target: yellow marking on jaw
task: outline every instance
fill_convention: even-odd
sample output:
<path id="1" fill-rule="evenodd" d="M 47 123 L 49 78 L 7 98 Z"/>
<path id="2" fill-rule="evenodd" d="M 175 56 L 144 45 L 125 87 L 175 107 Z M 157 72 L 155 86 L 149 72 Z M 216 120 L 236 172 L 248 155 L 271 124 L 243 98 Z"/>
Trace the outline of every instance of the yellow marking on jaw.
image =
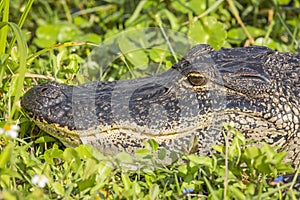
<path id="1" fill-rule="evenodd" d="M 68 128 L 67 126 L 63 127 L 62 127 L 58 124 L 52 123 L 54 124 L 49 124 L 48 122 L 44 120 L 40 121 L 36 120 L 33 120 L 40 128 L 54 137 L 65 142 L 70 145 L 79 144 L 81 144 L 82 143 L 79 137 L 79 135 L 77 131 L 73 131 L 69 129 Z"/>

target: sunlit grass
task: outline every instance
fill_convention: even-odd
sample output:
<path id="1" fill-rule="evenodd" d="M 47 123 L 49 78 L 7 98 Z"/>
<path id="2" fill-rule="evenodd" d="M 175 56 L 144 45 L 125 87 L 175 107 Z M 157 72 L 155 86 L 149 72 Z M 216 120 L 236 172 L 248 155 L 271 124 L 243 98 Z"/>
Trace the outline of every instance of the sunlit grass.
<path id="1" fill-rule="evenodd" d="M 212 31 L 222 27 L 222 35 L 212 42 L 215 46 L 242 46 L 247 42 L 244 36 L 239 35 L 239 24 L 246 30 L 243 23 L 245 13 L 242 4 L 232 1 L 228 1 L 234 13 L 232 17 L 225 1 L 215 2 L 203 8 L 203 6 L 185 7 L 175 2 L 152 2 L 142 1 L 133 9 L 129 17 L 127 9 L 132 3 L 99 5 L 94 1 L 74 1 L 80 6 L 73 12 L 66 2 L 29 1 L 17 10 L 10 10 L 13 3 L 21 3 L 16 1 L 0 0 L 1 21 L 0 26 L 0 94 L 1 98 L 0 145 L 0 199 L 52 199 L 67 198 L 78 199 L 87 198 L 118 199 L 221 199 L 229 198 L 242 199 L 263 199 L 267 198 L 286 199 L 298 199 L 300 194 L 291 188 L 295 185 L 296 179 L 287 184 L 279 183 L 272 186 L 266 181 L 281 174 L 294 173 L 299 174 L 299 166 L 294 170 L 290 165 L 282 161 L 282 154 L 277 154 L 274 149 L 266 145 L 262 149 L 245 147 L 246 139 L 231 127 L 227 127 L 227 132 L 236 136 L 232 143 L 214 148 L 219 152 L 209 157 L 190 155 L 183 155 L 186 162 L 176 163 L 165 166 L 154 156 L 156 149 L 150 148 L 144 151 L 146 159 L 137 166 L 137 170 L 124 166 L 120 160 L 131 160 L 131 165 L 137 165 L 129 154 L 120 154 L 114 158 L 105 156 L 92 147 L 85 145 L 74 148 L 64 148 L 60 142 L 44 133 L 38 132 L 34 125 L 20 113 L 19 104 L 20 99 L 26 89 L 48 77 L 61 82 L 69 82 L 72 77 L 76 77 L 76 70 L 70 68 L 72 59 L 87 56 L 97 42 L 119 32 L 124 28 L 133 28 L 147 25 L 161 27 L 168 26 L 187 34 L 195 21 L 199 21 L 204 24 L 214 17 L 217 21 L 215 28 L 211 23 Z M 247 35 L 248 39 L 263 37 L 265 41 L 272 41 L 271 47 L 282 50 L 298 51 L 299 25 L 297 16 L 286 21 L 284 15 L 276 11 L 266 33 L 262 24 L 249 24 L 253 26 L 258 25 L 256 29 L 249 29 Z M 117 61 L 105 75 L 117 80 L 121 76 L 131 77 L 128 71 L 135 68 L 124 54 L 127 66 Z M 53 34 L 51 29 L 38 34 L 39 28 L 49 24 L 60 25 L 57 35 Z M 70 39 L 65 41 L 61 39 L 66 30 L 60 24 L 67 22 L 66 27 L 76 27 L 68 34 L 77 33 L 72 37 L 67 34 L 63 36 Z M 39 46 L 37 39 L 47 42 L 46 38 L 51 36 L 55 43 L 44 47 Z M 96 37 L 87 33 L 97 27 L 104 34 Z M 247 5 L 258 11 L 262 5 Z M 266 150 L 273 152 L 268 158 L 264 153 Z M 161 11 L 167 7 L 172 8 L 172 12 Z M 166 65 L 167 61 L 159 61 L 159 66 Z M 175 53 L 163 59 L 176 58 Z M 204 37 L 211 37 L 210 32 L 204 32 Z M 232 28 L 228 27 L 230 23 L 238 25 Z M 283 9 L 277 3 L 275 9 Z M 258 157 L 250 157 L 254 151 Z M 41 12 L 46 19 L 39 18 Z M 265 161 L 271 159 L 275 162 L 271 163 Z M 31 24 L 38 27 L 30 29 Z M 123 16 L 129 20 L 122 21 Z M 148 163 L 154 163 L 150 168 Z M 229 41 L 236 41 L 232 45 Z M 56 66 L 56 73 L 52 70 Z M 267 162 L 261 165 L 262 160 Z M 150 7 L 151 13 L 147 12 Z M 277 28 L 282 25 L 283 29 Z"/>

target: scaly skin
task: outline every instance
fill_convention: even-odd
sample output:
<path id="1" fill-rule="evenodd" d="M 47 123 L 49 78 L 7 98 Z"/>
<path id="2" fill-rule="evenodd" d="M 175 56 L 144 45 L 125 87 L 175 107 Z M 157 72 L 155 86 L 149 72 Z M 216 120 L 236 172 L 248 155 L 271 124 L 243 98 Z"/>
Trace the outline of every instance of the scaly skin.
<path id="1" fill-rule="evenodd" d="M 210 154 L 212 144 L 223 144 L 222 129 L 222 123 L 233 121 L 238 129 L 248 138 L 256 141 L 257 145 L 266 142 L 273 145 L 278 145 L 288 152 L 287 160 L 296 163 L 300 158 L 300 131 L 299 127 L 300 115 L 300 54 L 275 52 L 265 47 L 253 47 L 213 50 L 209 45 L 198 45 L 193 48 L 177 63 L 173 65 L 171 69 L 158 75 L 138 79 L 108 82 L 92 82 L 79 86 L 60 85 L 54 82 L 38 85 L 27 92 L 22 100 L 21 104 L 24 110 L 42 129 L 70 145 L 76 145 L 83 142 L 91 144 L 103 152 L 112 154 L 123 151 L 131 153 L 144 145 L 143 141 L 152 138 L 168 151 L 182 151 L 195 152 L 199 154 Z"/>

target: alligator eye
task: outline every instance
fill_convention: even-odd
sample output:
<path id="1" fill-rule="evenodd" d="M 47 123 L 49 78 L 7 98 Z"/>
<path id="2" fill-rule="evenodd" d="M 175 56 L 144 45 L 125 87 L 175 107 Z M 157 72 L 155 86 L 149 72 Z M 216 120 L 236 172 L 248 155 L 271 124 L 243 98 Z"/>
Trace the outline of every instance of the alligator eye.
<path id="1" fill-rule="evenodd" d="M 202 74 L 195 72 L 190 72 L 187 76 L 188 81 L 194 86 L 200 86 L 205 84 L 206 83 L 206 79 Z"/>
<path id="2" fill-rule="evenodd" d="M 39 89 L 40 93 L 44 93 L 49 89 L 46 87 L 41 88 L 40 91 Z"/>

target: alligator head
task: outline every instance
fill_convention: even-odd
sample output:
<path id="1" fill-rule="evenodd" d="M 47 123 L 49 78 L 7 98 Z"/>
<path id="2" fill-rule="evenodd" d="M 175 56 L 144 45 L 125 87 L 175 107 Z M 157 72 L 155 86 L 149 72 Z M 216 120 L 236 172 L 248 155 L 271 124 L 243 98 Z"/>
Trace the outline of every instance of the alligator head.
<path id="1" fill-rule="evenodd" d="M 69 144 L 89 143 L 105 153 L 114 153 L 124 151 L 131 153 L 144 146 L 144 141 L 153 138 L 164 148 L 170 151 L 195 151 L 200 154 L 207 154 L 211 152 L 211 145 L 223 143 L 222 133 L 223 123 L 233 121 L 238 129 L 248 138 L 257 141 L 257 143 L 266 142 L 270 144 L 279 145 L 289 153 L 288 158 L 292 160 L 299 160 L 300 134 L 299 124 L 300 98 L 300 74 L 299 69 L 300 55 L 288 53 L 277 53 L 265 47 L 251 47 L 214 50 L 209 45 L 197 45 L 188 52 L 179 62 L 175 64 L 167 71 L 157 75 L 131 80 L 124 80 L 109 82 L 94 81 L 80 86 L 61 85 L 54 82 L 47 83 L 36 86 L 27 92 L 23 98 L 21 104 L 25 112 L 30 117 L 45 131 Z"/>

